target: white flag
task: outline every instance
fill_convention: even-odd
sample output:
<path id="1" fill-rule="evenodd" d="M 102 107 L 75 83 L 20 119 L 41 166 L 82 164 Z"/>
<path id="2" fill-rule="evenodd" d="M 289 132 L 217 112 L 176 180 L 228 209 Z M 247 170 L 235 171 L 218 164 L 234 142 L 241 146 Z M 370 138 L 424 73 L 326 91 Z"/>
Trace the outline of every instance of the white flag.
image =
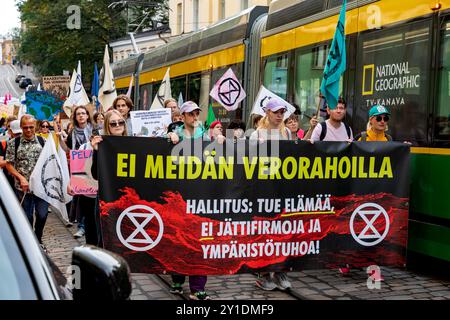
<path id="1" fill-rule="evenodd" d="M 66 208 L 66 204 L 72 200 L 72 197 L 67 195 L 67 188 L 70 178 L 68 174 L 67 161 L 64 153 L 64 157 L 65 165 L 66 169 L 64 169 L 64 165 L 60 158 L 60 156 L 56 149 L 52 134 L 50 134 L 42 150 L 38 160 L 32 173 L 29 180 L 30 189 L 36 196 L 46 201 L 47 202 L 61 213 L 62 217 L 68 221 L 68 216 Z"/>
<path id="2" fill-rule="evenodd" d="M 77 74 L 81 77 L 82 76 L 81 69 L 81 62 L 79 59 L 77 69 Z"/>
<path id="3" fill-rule="evenodd" d="M 74 69 L 72 76 L 69 89 L 70 93 L 63 106 L 63 108 L 68 117 L 71 115 L 73 106 L 83 106 L 89 104 L 90 102 L 82 83 L 81 77 Z"/>
<path id="4" fill-rule="evenodd" d="M 126 94 L 127 97 L 131 98 L 132 89 L 133 85 L 134 75 L 133 73 L 131 76 L 129 87 L 128 90 Z"/>
<path id="5" fill-rule="evenodd" d="M 246 95 L 244 89 L 239 81 L 230 67 L 225 73 L 216 83 L 212 89 L 210 95 L 213 99 L 220 103 L 226 110 L 231 111 L 236 110 L 238 107 L 240 102 L 245 99 Z"/>
<path id="6" fill-rule="evenodd" d="M 150 109 L 152 110 L 157 109 L 164 108 L 164 101 L 170 98 L 172 98 L 171 90 L 170 77 L 170 66 L 167 70 L 163 80 L 158 90 Z"/>
<path id="7" fill-rule="evenodd" d="M 182 107 L 181 106 L 184 102 L 182 92 L 180 92 L 178 99 L 178 107 Z"/>
<path id="8" fill-rule="evenodd" d="M 115 88 L 114 78 L 112 70 L 110 66 L 110 60 L 109 56 L 108 45 L 106 45 L 105 50 L 103 62 L 104 65 L 100 72 L 100 85 L 98 101 L 101 103 L 104 113 L 112 106 L 114 101 L 117 96 L 116 87 Z"/>
<path id="9" fill-rule="evenodd" d="M 287 112 L 285 112 L 284 116 L 284 120 L 288 118 L 291 114 L 295 112 L 295 107 L 290 104 L 286 101 L 267 89 L 263 86 L 261 86 L 259 91 L 252 109 L 251 114 L 256 114 L 260 115 L 265 116 L 266 114 L 263 108 L 264 108 L 265 104 L 271 99 L 275 97 L 284 102 L 287 107 Z"/>
<path id="10" fill-rule="evenodd" d="M 38 84 L 37 91 L 41 91 L 41 86 L 39 82 Z"/>

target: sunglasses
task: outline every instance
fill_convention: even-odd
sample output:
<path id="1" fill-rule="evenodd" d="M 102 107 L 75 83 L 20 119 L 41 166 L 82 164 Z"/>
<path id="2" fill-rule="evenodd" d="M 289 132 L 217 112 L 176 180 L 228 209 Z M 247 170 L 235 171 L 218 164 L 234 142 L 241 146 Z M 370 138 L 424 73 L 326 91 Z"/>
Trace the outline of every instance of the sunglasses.
<path id="1" fill-rule="evenodd" d="M 388 122 L 389 120 L 389 116 L 385 115 L 387 116 L 382 116 L 380 115 L 376 117 L 376 121 L 379 122 L 383 120 L 385 121 L 383 122 Z"/>
<path id="2" fill-rule="evenodd" d="M 108 124 L 112 127 L 117 127 L 124 126 L 125 122 L 126 121 L 119 121 L 115 122 L 111 122 Z"/>
<path id="3" fill-rule="evenodd" d="M 34 130 L 35 128 L 35 126 L 26 126 L 22 127 L 22 130 Z"/>
<path id="4" fill-rule="evenodd" d="M 49 128 L 49 126 L 45 125 L 43 126 L 40 127 L 42 128 Z"/>

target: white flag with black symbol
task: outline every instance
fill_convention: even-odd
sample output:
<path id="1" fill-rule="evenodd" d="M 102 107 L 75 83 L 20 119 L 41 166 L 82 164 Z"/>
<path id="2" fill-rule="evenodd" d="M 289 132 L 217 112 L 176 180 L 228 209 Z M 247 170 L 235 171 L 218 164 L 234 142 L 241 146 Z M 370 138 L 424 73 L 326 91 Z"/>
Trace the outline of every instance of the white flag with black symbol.
<path id="1" fill-rule="evenodd" d="M 273 98 L 276 98 L 284 102 L 287 109 L 284 116 L 284 120 L 288 118 L 291 114 L 295 112 L 295 107 L 263 86 L 261 86 L 259 91 L 252 109 L 251 114 L 256 114 L 264 116 L 266 115 L 264 108 L 268 101 Z"/>
<path id="2" fill-rule="evenodd" d="M 228 111 L 232 111 L 237 109 L 241 101 L 245 99 L 246 95 L 243 87 L 230 67 L 225 73 L 216 83 L 212 89 L 210 93 L 211 97 L 218 102 Z"/>
<path id="3" fill-rule="evenodd" d="M 170 79 L 170 66 L 167 70 L 163 80 L 158 90 L 150 109 L 152 109 L 151 110 L 164 108 L 164 101 L 172 97 Z"/>
<path id="4" fill-rule="evenodd" d="M 67 159 L 64 152 L 57 152 L 52 133 L 50 134 L 42 150 L 38 160 L 32 173 L 29 182 L 30 190 L 33 194 L 49 203 L 53 207 L 58 210 L 63 218 L 68 222 L 68 216 L 66 208 L 66 204 L 72 200 L 71 196 L 67 194 L 67 186 L 70 182 L 70 178 L 67 163 Z"/>
<path id="5" fill-rule="evenodd" d="M 77 71 L 73 70 L 73 72 L 69 88 L 69 94 L 63 106 L 63 110 L 69 118 L 71 115 L 73 106 L 82 106 L 86 105 L 90 103 L 90 101 L 83 86 L 81 77 Z"/>
<path id="6" fill-rule="evenodd" d="M 101 104 L 104 112 L 106 112 L 112 106 L 114 101 L 117 96 L 116 88 L 115 86 L 113 73 L 110 64 L 110 60 L 108 48 L 108 45 L 106 45 L 105 50 L 103 62 L 104 65 L 100 72 L 100 86 L 98 100 Z"/>

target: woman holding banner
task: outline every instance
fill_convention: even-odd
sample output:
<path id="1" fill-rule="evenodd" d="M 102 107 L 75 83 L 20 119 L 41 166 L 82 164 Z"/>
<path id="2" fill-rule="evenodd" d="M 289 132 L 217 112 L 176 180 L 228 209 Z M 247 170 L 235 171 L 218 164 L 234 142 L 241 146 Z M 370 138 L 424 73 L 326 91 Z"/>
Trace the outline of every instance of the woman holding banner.
<path id="1" fill-rule="evenodd" d="M 125 120 L 119 111 L 115 110 L 111 110 L 105 114 L 104 121 L 104 135 L 123 136 L 127 136 L 128 134 Z M 98 146 L 102 141 L 102 136 L 94 136 L 91 141 L 91 144 L 94 151 L 93 154 L 91 171 L 92 177 L 96 180 L 98 180 L 97 162 L 98 162 Z M 97 194 L 95 205 L 95 213 L 94 215 L 97 232 L 98 242 L 97 246 L 103 247 L 100 219 L 99 210 L 99 199 Z"/>
<path id="2" fill-rule="evenodd" d="M 292 140 L 291 132 L 285 125 L 283 120 L 285 112 L 287 111 L 287 107 L 282 100 L 273 97 L 266 105 L 264 109 L 266 114 L 259 122 L 257 129 L 251 134 L 250 139 L 262 142 L 269 140 Z M 281 290 L 286 290 L 290 288 L 291 284 L 285 272 L 265 272 L 259 274 L 259 277 L 255 285 L 264 290 L 270 291 L 278 288 Z"/>

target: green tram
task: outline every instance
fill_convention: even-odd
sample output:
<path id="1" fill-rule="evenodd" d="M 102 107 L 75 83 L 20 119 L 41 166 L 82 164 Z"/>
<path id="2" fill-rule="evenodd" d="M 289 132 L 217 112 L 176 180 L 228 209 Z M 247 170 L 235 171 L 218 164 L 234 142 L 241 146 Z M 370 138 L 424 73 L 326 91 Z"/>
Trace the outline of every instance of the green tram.
<path id="1" fill-rule="evenodd" d="M 358 133 L 366 128 L 368 108 L 377 103 L 387 106 L 392 114 L 389 132 L 397 141 L 409 141 L 413 143 L 411 150 L 411 184 L 408 252 L 446 263 L 450 261 L 450 1 L 409 0 L 407 5 L 399 0 L 348 0 L 346 21 L 347 47 L 347 70 L 341 81 L 342 96 L 346 98 L 348 109 L 347 123 Z M 217 117 L 226 125 L 231 120 L 237 118 L 249 123 L 249 114 L 261 84 L 294 104 L 301 111 L 301 123 L 307 128 L 309 118 L 315 111 L 319 102 L 319 88 L 329 48 L 335 29 L 342 0 L 277 0 L 268 7 L 253 7 L 207 28 L 183 36 L 149 52 L 117 62 L 113 67 L 118 92 L 127 91 L 131 75 L 135 74 L 134 102 L 139 109 L 148 109 L 169 66 L 173 98 L 183 93 L 184 100 L 196 100 L 203 109 L 202 116 L 206 117 L 208 105 L 212 103 Z M 238 110 L 228 113 L 208 97 L 212 86 L 230 66 L 243 83 L 247 96 Z"/>

